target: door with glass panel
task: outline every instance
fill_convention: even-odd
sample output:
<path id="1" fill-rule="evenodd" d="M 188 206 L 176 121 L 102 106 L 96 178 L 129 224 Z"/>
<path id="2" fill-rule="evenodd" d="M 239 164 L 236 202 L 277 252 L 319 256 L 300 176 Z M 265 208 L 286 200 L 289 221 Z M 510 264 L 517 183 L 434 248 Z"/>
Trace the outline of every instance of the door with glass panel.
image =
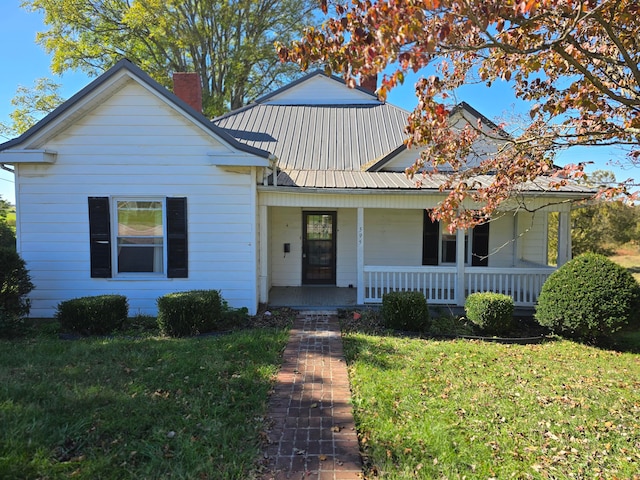
<path id="1" fill-rule="evenodd" d="M 303 237 L 302 284 L 336 285 L 336 212 L 310 212 L 303 212 Z"/>

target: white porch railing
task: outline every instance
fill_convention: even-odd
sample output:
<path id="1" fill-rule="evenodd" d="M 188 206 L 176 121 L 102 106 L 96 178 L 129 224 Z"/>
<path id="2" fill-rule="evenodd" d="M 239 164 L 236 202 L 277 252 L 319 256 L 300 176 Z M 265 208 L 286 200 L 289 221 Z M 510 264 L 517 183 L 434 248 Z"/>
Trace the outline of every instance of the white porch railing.
<path id="1" fill-rule="evenodd" d="M 465 294 L 488 291 L 504 294 L 513 297 L 515 306 L 534 306 L 540 293 L 542 286 L 551 273 L 555 271 L 554 267 L 522 268 L 496 268 L 473 267 L 465 269 Z"/>
<path id="2" fill-rule="evenodd" d="M 449 304 L 456 303 L 457 294 L 456 285 L 457 271 L 455 267 L 420 267 L 398 266 L 364 266 L 364 295 L 365 303 L 381 303 L 383 294 L 394 291 L 421 291 L 427 299 L 428 303 L 435 304 Z"/>
<path id="3" fill-rule="evenodd" d="M 555 269 L 551 267 L 523 268 L 499 268 L 473 267 L 465 268 L 465 276 L 463 297 L 459 299 L 457 285 L 457 267 L 419 267 L 397 266 L 364 266 L 364 303 L 381 303 L 383 294 L 392 291 L 420 291 L 426 298 L 429 304 L 463 304 L 467 295 L 476 292 L 491 291 L 508 295 L 512 297 L 516 306 L 534 306 L 544 282 Z"/>

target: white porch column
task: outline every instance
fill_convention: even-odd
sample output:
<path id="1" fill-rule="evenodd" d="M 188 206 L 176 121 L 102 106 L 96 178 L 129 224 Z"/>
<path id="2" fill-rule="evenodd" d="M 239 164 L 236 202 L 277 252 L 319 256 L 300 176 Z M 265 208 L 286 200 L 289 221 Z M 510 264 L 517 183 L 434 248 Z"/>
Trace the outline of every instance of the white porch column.
<path id="1" fill-rule="evenodd" d="M 269 263 L 268 259 L 269 255 L 268 236 L 268 207 L 265 205 L 260 205 L 259 208 L 259 276 L 259 301 L 262 303 L 267 303 L 269 291 L 268 286 L 268 273 Z"/>
<path id="2" fill-rule="evenodd" d="M 456 304 L 459 306 L 464 306 L 465 300 L 465 229 L 457 229 L 456 234 L 456 265 L 457 271 L 456 294 Z"/>
<path id="3" fill-rule="evenodd" d="M 364 250 L 364 211 L 363 207 L 358 207 L 357 210 L 357 304 L 360 305 L 364 304 Z"/>
<path id="4" fill-rule="evenodd" d="M 563 212 L 559 212 L 558 237 L 557 266 L 561 266 L 571 259 L 571 239 L 570 216 L 570 211 L 565 211 Z"/>

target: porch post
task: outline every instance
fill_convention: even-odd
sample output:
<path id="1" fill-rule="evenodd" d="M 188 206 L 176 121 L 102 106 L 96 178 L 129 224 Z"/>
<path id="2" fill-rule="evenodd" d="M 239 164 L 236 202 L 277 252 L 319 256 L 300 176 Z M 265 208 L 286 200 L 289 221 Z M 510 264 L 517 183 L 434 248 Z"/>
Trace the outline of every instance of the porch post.
<path id="1" fill-rule="evenodd" d="M 558 237 L 557 266 L 561 266 L 571 259 L 571 249 L 570 216 L 570 212 L 566 211 L 559 212 Z"/>
<path id="2" fill-rule="evenodd" d="M 357 210 L 357 293 L 357 305 L 364 305 L 364 237 L 364 211 L 363 207 L 358 207 Z"/>
<path id="3" fill-rule="evenodd" d="M 456 302 L 457 306 L 464 306 L 465 300 L 465 229 L 456 229 L 456 263 L 457 271 L 456 294 Z"/>
<path id="4" fill-rule="evenodd" d="M 260 303 L 268 303 L 268 270 L 269 266 L 268 257 L 268 207 L 265 205 L 260 205 L 259 208 L 259 285 L 259 299 Z"/>

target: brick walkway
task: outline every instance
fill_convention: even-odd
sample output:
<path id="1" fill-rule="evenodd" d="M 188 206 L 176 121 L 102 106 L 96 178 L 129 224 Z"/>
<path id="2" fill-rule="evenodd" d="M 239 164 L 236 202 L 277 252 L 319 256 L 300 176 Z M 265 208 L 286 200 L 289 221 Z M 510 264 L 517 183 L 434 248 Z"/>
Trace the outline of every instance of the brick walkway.
<path id="1" fill-rule="evenodd" d="M 295 321 L 284 355 L 282 366 L 277 378 L 277 383 L 269 403 L 269 415 L 273 425 L 268 435 L 270 444 L 265 452 L 265 456 L 269 473 L 262 476 L 262 480 L 304 479 L 315 480 L 356 480 L 362 478 L 362 465 L 350 400 L 350 390 L 337 317 L 326 312 L 301 312 Z"/>

